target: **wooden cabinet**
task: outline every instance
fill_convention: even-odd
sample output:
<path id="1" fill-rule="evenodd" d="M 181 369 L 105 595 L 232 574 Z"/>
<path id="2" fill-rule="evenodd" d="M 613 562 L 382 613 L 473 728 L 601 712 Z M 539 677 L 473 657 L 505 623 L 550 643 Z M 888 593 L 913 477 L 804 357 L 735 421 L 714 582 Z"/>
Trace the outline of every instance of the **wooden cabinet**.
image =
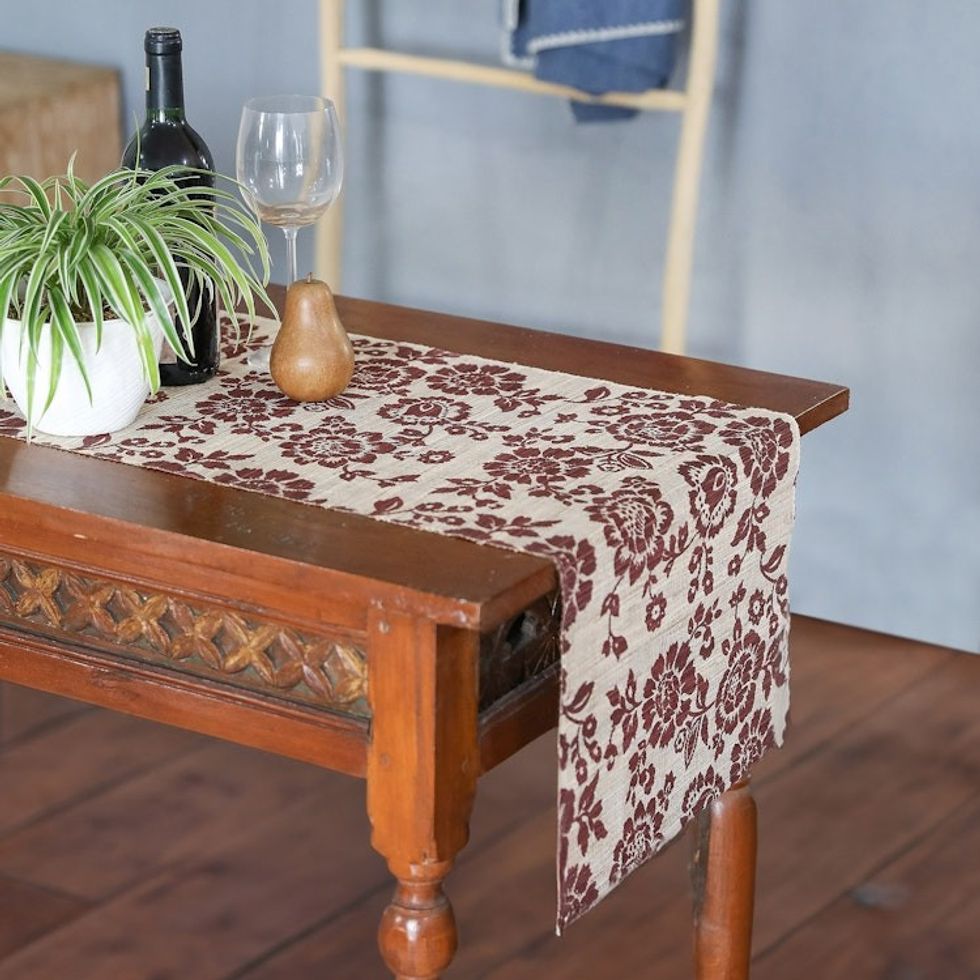
<path id="1" fill-rule="evenodd" d="M 121 154 L 119 77 L 115 69 L 79 64 L 18 53 L 0 52 L 0 174 L 27 174 L 39 179 L 64 172 L 70 155 L 77 150 L 76 174 L 88 181 L 94 180 L 118 165 Z"/>

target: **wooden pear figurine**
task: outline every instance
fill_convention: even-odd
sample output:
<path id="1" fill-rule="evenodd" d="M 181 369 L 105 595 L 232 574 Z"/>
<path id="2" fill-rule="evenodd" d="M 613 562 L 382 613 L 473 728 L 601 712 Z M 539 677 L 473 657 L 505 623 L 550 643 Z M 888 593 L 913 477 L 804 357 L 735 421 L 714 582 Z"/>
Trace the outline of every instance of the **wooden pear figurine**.
<path id="1" fill-rule="evenodd" d="M 347 387 L 354 371 L 354 353 L 349 339 L 338 315 L 332 293 L 326 283 L 308 276 L 306 280 L 296 281 L 288 287 L 282 323 L 271 352 L 270 372 L 277 386 L 289 397 L 302 402 L 326 400 L 339 394 Z"/>

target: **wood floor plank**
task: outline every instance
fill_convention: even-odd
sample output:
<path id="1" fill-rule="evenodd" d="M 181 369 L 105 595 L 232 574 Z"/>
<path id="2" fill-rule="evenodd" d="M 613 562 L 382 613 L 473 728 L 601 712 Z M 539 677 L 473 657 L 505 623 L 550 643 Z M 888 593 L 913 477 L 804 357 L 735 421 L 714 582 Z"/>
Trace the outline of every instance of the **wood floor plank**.
<path id="1" fill-rule="evenodd" d="M 836 980 L 841 977 L 964 980 L 980 977 L 980 945 L 977 934 L 980 923 L 980 792 L 901 856 L 877 870 L 758 959 L 753 973 L 757 980 L 781 980 L 793 972 L 794 964 L 808 963 L 808 980 Z"/>
<path id="2" fill-rule="evenodd" d="M 285 808 L 277 817 L 211 851 L 153 877 L 0 962 L 1 980 L 46 980 L 65 976 L 77 980 L 103 980 L 107 977 L 146 980 L 179 977 L 183 980 L 222 980 L 265 951 L 309 926 L 314 916 L 341 909 L 365 888 L 377 887 L 387 873 L 380 859 L 371 859 L 362 783 L 335 774 L 323 773 L 320 792 Z M 235 814 L 228 812 L 229 825 L 233 825 Z"/>
<path id="3" fill-rule="evenodd" d="M 211 740 L 199 751 L 191 753 L 37 822 L 0 840 L 0 872 L 94 901 L 105 898 L 187 858 L 206 853 L 280 812 L 283 808 L 313 794 L 323 785 L 325 774 L 311 766 Z"/>
<path id="4" fill-rule="evenodd" d="M 66 923 L 88 908 L 88 904 L 76 898 L 64 895 L 4 876 L 0 876 L 0 957 L 5 957 L 37 937 Z"/>
<path id="5" fill-rule="evenodd" d="M 25 737 L 43 727 L 91 709 L 86 704 L 9 683 L 1 683 L 0 688 L 0 745 L 5 745 L 13 740 Z"/>
<path id="6" fill-rule="evenodd" d="M 865 717 L 957 655 L 954 651 L 915 641 L 890 636 L 800 615 L 793 615 L 791 632 L 791 697 L 790 724 L 784 747 L 766 756 L 753 776 L 757 783 L 794 763 Z"/>
<path id="7" fill-rule="evenodd" d="M 280 950 L 273 950 L 270 955 L 247 967 L 227 980 L 296 980 L 302 978 L 327 978 L 331 980 L 392 980 L 377 952 L 377 924 L 389 899 L 389 890 L 385 888 L 367 896 L 353 907 L 330 919 L 328 924 L 315 930 L 310 937 L 304 937 Z M 449 978 L 459 975 L 452 968 L 445 976 Z"/>
<path id="8" fill-rule="evenodd" d="M 267 952 L 264 942 L 273 948 L 325 918 L 336 916 L 350 902 L 373 895 L 378 910 L 365 921 L 371 937 L 390 890 L 390 878 L 379 857 L 370 849 L 361 783 L 284 760 L 216 744 L 215 752 L 240 753 L 243 778 L 252 759 L 253 781 L 268 793 L 269 780 L 253 762 L 292 767 L 314 779 L 329 782 L 330 793 L 286 807 L 287 813 L 218 847 L 213 858 L 204 859 L 215 839 L 174 840 L 163 860 L 187 852 L 196 852 L 199 862 L 176 867 L 95 910 L 73 928 L 57 932 L 10 962 L 0 963 L 0 977 L 53 977 L 74 954 L 82 961 L 104 962 L 105 955 L 122 976 L 158 977 L 173 969 L 183 977 L 223 977 Z M 0 846 L 4 867 L 92 892 L 118 883 L 118 866 L 132 870 L 132 862 L 155 859 L 161 836 L 139 818 L 150 805 L 165 806 L 182 788 L 168 783 L 168 775 L 199 769 L 193 786 L 183 786 L 183 792 L 202 793 L 214 766 L 206 751 L 195 753 L 186 763 L 155 771 L 145 788 L 138 778 L 35 827 Z M 520 767 L 506 779 L 498 771 L 482 782 L 489 816 L 474 833 L 476 848 L 523 818 L 520 805 L 541 782 L 540 772 L 554 756 L 553 737 L 547 736 L 527 751 L 538 755 L 534 765 Z M 181 907 L 195 902 L 223 911 L 227 962 L 199 952 L 210 940 L 184 927 L 177 952 L 169 925 L 178 919 Z M 278 876 L 292 912 L 257 930 L 252 920 L 263 903 L 262 888 L 275 888 Z M 362 951 L 361 975 L 380 966 L 372 940 Z M 227 833 L 220 812 L 213 815 L 213 839 Z M 295 850 L 266 858 L 284 838 Z M 250 941 L 240 941 L 239 931 L 263 938 L 257 949 Z M 310 853 L 309 841 L 323 840 L 322 853 Z M 158 949 L 151 933 L 157 928 L 166 938 Z M 83 980 L 90 975 L 80 966 L 72 977 Z M 338 868 L 333 856 L 338 850 L 347 864 Z M 99 884 L 96 890 L 85 884 L 86 873 Z M 266 860 L 275 861 L 275 873 L 260 865 Z M 228 807 L 248 818 L 247 807 Z M 336 878 L 345 887 L 331 890 L 330 882 Z M 95 838 L 86 841 L 86 828 L 94 828 Z M 93 966 L 91 976 L 105 976 Z M 139 858 L 141 848 L 151 856 Z"/>
<path id="9" fill-rule="evenodd" d="M 980 689 L 980 659 L 964 654 L 949 662 L 849 732 L 848 736 L 763 785 L 757 795 L 760 813 L 760 887 L 755 949 L 760 953 L 834 899 L 842 891 L 853 887 L 881 862 L 905 849 L 972 797 L 980 783 L 980 716 L 976 704 L 976 691 Z"/>
<path id="10" fill-rule="evenodd" d="M 108 712 L 93 711 L 80 714 L 34 737 L 17 743 L 0 753 L 0 835 L 107 787 L 204 745 L 202 737 L 175 729 Z"/>

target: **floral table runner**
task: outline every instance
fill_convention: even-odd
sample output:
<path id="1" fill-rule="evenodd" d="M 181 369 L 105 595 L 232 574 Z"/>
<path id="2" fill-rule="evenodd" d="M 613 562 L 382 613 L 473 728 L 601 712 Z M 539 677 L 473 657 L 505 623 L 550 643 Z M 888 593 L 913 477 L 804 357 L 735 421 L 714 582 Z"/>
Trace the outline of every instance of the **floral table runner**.
<path id="1" fill-rule="evenodd" d="M 799 433 L 792 417 L 711 400 L 640 389 L 393 341 L 353 337 L 358 366 L 345 394 L 325 404 L 295 404 L 280 394 L 268 377 L 249 371 L 241 347 L 226 358 L 221 375 L 205 385 L 161 390 L 131 427 L 113 435 L 68 440 L 36 435 L 39 443 L 545 556 L 559 571 L 563 605 L 559 762 L 558 931 L 598 903 L 612 888 L 676 835 L 711 799 L 745 776 L 767 747 L 781 743 L 788 709 L 788 646 L 787 549 L 793 521 Z M 10 401 L 0 406 L 0 434 L 23 436 L 23 420 Z"/>

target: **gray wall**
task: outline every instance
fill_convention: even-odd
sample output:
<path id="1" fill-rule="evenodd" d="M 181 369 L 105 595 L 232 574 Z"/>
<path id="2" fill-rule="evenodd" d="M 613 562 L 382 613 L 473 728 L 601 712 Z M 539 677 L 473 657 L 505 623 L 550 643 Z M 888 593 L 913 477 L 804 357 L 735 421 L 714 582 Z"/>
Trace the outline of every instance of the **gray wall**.
<path id="1" fill-rule="evenodd" d="M 968 0 L 947 0 L 940 10 L 906 0 L 871 3 L 726 3 L 721 60 L 703 189 L 690 335 L 691 353 L 844 383 L 853 387 L 853 411 L 806 439 L 793 558 L 794 607 L 800 611 L 971 649 L 980 643 L 980 442 L 974 380 L 980 365 L 980 64 L 973 40 L 980 35 L 980 7 Z M 576 127 L 561 102 L 419 79 L 350 77 L 345 292 L 648 346 L 655 343 L 676 120 L 654 114 L 615 126 Z M 238 108 L 248 94 L 317 88 L 314 0 L 171 2 L 37 0 L 5 26 L 5 46 L 119 64 L 138 105 L 141 29 L 170 20 L 185 30 L 189 113 L 216 151 L 220 165 L 231 167 Z M 348 0 L 350 40 L 493 61 L 498 48 L 496 0 Z"/>

